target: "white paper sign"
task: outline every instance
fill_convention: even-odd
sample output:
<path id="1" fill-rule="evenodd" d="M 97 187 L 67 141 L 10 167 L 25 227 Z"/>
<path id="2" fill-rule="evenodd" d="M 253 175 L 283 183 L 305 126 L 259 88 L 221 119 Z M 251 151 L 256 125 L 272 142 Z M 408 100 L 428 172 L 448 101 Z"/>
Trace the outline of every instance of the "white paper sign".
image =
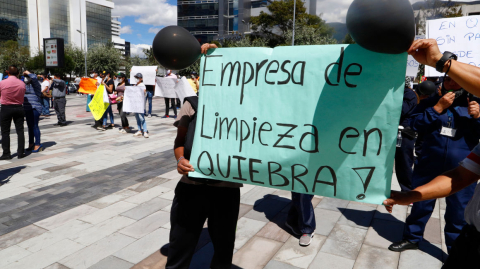
<path id="1" fill-rule="evenodd" d="M 125 88 L 123 104 L 123 111 L 127 112 L 140 113 L 144 113 L 145 111 L 145 102 L 144 89 L 140 87 L 136 86 L 127 86 Z"/>
<path id="2" fill-rule="evenodd" d="M 130 72 L 130 83 L 132 83 L 133 85 L 134 80 L 134 76 L 139 73 L 142 74 L 143 78 L 143 83 L 146 85 L 155 85 L 155 81 L 157 66 L 133 66 Z"/>
<path id="3" fill-rule="evenodd" d="M 166 78 L 158 77 L 156 78 L 157 86 L 155 92 L 155 96 L 157 96 L 167 98 L 177 98 L 177 96 L 175 92 L 175 88 L 178 79 L 172 78 Z"/>
<path id="4" fill-rule="evenodd" d="M 407 64 L 406 76 L 412 77 L 416 77 L 418 73 L 418 71 L 420 64 L 410 55 L 408 55 Z M 424 35 L 416 35 L 415 40 L 422 39 L 426 38 L 425 37 Z"/>
<path id="5" fill-rule="evenodd" d="M 110 103 L 110 100 L 108 96 L 108 93 L 105 87 L 104 90 L 103 99 L 104 103 Z"/>
<path id="6" fill-rule="evenodd" d="M 175 91 L 177 95 L 177 98 L 179 98 L 181 102 L 182 105 L 185 97 L 193 96 L 197 96 L 196 95 L 189 83 L 185 77 L 183 77 L 176 83 L 175 87 Z"/>
<path id="7" fill-rule="evenodd" d="M 467 16 L 465 17 L 451 18 L 432 20 L 427 20 L 427 37 L 436 40 L 442 53 L 446 51 L 450 51 L 458 56 L 458 61 L 480 67 L 480 16 Z M 426 67 L 426 76 L 443 76 L 443 74 L 438 72 L 433 67 Z"/>

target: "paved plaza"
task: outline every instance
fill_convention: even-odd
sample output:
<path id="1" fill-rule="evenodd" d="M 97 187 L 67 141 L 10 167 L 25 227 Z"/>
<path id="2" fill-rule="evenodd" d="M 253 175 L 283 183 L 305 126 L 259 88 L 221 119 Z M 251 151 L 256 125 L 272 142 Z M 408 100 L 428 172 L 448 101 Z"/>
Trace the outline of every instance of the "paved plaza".
<path id="1" fill-rule="evenodd" d="M 91 127 L 94 122 L 90 112 L 85 112 L 86 96 L 68 95 L 67 100 L 67 127 L 55 127 L 56 116 L 41 120 L 42 143 L 46 148 L 45 152 L 32 154 L 21 160 L 0 161 L 0 268 L 5 269 L 128 269 L 153 269 L 164 268 L 168 249 L 170 223 L 169 216 L 175 187 L 180 177 L 176 171 L 176 162 L 172 151 L 176 130 L 171 119 L 161 119 L 165 107 L 163 98 L 154 98 L 154 114 L 152 118 L 146 118 L 150 135 L 148 139 L 118 132 L 120 120 L 114 104 L 116 129 L 101 132 Z M 283 226 L 290 203 L 290 192 L 246 185 L 241 190 L 241 203 L 232 268 L 259 269 L 290 269 L 305 268 L 328 269 L 383 269 L 406 268 L 439 269 L 446 256 L 443 234 L 445 203 L 443 199 L 438 201 L 433 215 L 428 224 L 421 249 L 395 253 L 387 249 L 390 243 L 401 239 L 405 219 L 409 210 L 404 206 L 395 206 L 393 214 L 388 214 L 383 206 L 353 202 L 317 196 L 313 200 L 317 225 L 315 236 L 310 247 L 300 247 L 297 239 Z M 190 268 L 207 269 L 213 254 L 213 247 L 205 226 Z M 16 134 L 12 129 L 12 153 L 17 145 Z M 136 128 L 135 116 L 129 115 L 130 126 Z M 392 188 L 400 189 L 393 174 Z"/>

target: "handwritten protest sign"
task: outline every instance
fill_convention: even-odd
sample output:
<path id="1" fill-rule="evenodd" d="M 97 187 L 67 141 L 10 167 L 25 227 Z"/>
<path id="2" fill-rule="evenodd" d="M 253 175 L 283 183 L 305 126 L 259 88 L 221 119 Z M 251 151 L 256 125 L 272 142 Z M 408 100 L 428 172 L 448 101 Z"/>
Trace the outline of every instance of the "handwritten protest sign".
<path id="1" fill-rule="evenodd" d="M 123 111 L 128 112 L 138 113 L 142 113 L 143 114 L 145 110 L 145 100 L 144 89 L 140 87 L 134 86 L 127 86 L 125 88 L 123 104 Z"/>
<path id="2" fill-rule="evenodd" d="M 96 83 L 97 81 L 96 79 L 86 78 L 82 78 L 79 84 L 79 90 L 77 90 L 81 93 L 90 94 L 95 94 L 97 89 Z"/>
<path id="3" fill-rule="evenodd" d="M 177 98 L 175 91 L 175 87 L 176 85 L 177 79 L 173 78 L 166 78 L 158 77 L 156 78 L 157 86 L 155 92 L 155 96 L 163 97 L 168 98 Z"/>
<path id="4" fill-rule="evenodd" d="M 412 77 L 416 77 L 418 73 L 420 65 L 411 55 L 408 55 L 407 61 L 407 65 L 406 76 Z M 424 35 L 416 35 L 414 40 L 423 39 L 426 37 Z"/>
<path id="5" fill-rule="evenodd" d="M 136 74 L 141 73 L 143 77 L 143 83 L 146 85 L 155 85 L 155 81 L 156 75 L 157 66 L 133 66 L 130 72 L 130 81 L 133 85 L 134 77 Z"/>
<path id="6" fill-rule="evenodd" d="M 163 97 L 168 98 L 179 98 L 182 104 L 185 97 L 194 96 L 196 95 L 192 88 L 185 77 L 182 77 L 181 79 L 157 77 L 157 87 L 155 92 L 155 96 Z"/>
<path id="7" fill-rule="evenodd" d="M 298 192 L 379 204 L 390 194 L 392 172 L 397 132 L 404 90 L 406 53 L 396 55 L 375 53 L 364 49 L 357 45 L 329 45 L 325 46 L 304 46 L 268 48 L 232 48 L 215 50 L 201 60 L 201 86 L 194 143 L 190 161 L 195 170 L 190 176 L 250 184 Z"/>
<path id="8" fill-rule="evenodd" d="M 430 38 L 436 39 L 441 52 L 449 51 L 457 55 L 458 61 L 480 67 L 480 16 L 468 16 L 464 17 L 439 19 L 427 21 L 427 37 Z M 443 74 L 438 72 L 433 67 L 426 67 L 426 76 L 443 76 Z"/>
<path id="9" fill-rule="evenodd" d="M 93 116 L 94 116 L 95 120 L 100 120 L 110 104 L 109 105 L 109 101 L 105 102 L 104 96 L 106 95 L 106 90 L 104 86 L 100 85 L 93 98 L 89 104 L 88 105 L 90 109 Z"/>
<path id="10" fill-rule="evenodd" d="M 193 90 L 189 83 L 185 77 L 183 77 L 176 83 L 175 88 L 175 92 L 177 96 L 177 99 L 178 97 L 183 105 L 184 99 L 185 97 L 194 96 L 196 96 L 196 94 Z"/>

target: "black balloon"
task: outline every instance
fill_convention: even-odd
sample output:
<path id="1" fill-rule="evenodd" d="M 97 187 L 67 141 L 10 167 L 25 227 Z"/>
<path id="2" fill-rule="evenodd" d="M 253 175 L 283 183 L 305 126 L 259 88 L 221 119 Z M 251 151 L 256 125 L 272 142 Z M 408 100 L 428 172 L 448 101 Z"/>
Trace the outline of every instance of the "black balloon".
<path id="1" fill-rule="evenodd" d="M 346 19 L 347 28 L 355 42 L 364 48 L 375 52 L 393 54 L 397 54 L 405 52 L 408 50 L 415 38 L 415 20 L 412 6 L 408 0 L 354 0 L 349 8 Z"/>
<path id="2" fill-rule="evenodd" d="M 182 27 L 178 26 L 168 26 L 158 32 L 153 41 L 152 47 L 154 56 L 161 65 L 169 69 L 178 70 L 184 69 L 193 64 L 197 60 L 201 53 L 201 48 L 200 44 L 195 37 Z"/>

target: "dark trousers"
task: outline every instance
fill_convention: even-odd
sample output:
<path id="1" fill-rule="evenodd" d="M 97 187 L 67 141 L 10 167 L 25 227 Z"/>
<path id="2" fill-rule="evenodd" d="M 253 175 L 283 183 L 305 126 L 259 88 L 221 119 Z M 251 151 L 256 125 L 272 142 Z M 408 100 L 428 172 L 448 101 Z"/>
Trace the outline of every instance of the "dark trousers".
<path id="1" fill-rule="evenodd" d="M 25 113 L 23 105 L 1 105 L 1 125 L 2 143 L 3 155 L 11 155 L 10 146 L 10 132 L 12 119 L 15 125 L 16 131 L 18 138 L 18 146 L 17 151 L 18 155 L 22 155 L 24 152 L 25 143 L 24 130 L 24 121 Z"/>
<path id="2" fill-rule="evenodd" d="M 176 107 L 181 108 L 181 103 L 179 98 L 174 99 L 176 100 Z"/>
<path id="3" fill-rule="evenodd" d="M 123 110 L 123 102 L 119 102 L 118 104 L 117 102 L 117 108 L 119 112 L 121 119 L 123 129 L 129 127 L 129 124 L 126 113 Z"/>
<path id="4" fill-rule="evenodd" d="M 40 130 L 38 125 L 39 121 L 40 113 L 35 109 L 25 110 L 25 115 L 27 123 L 29 139 L 29 143 L 30 145 L 34 144 L 38 146 L 39 146 L 41 142 L 40 137 L 41 135 Z"/>
<path id="5" fill-rule="evenodd" d="M 66 106 L 66 98 L 64 97 L 57 98 L 57 96 L 54 100 L 54 108 L 58 119 L 58 123 L 62 124 L 66 124 L 65 108 Z"/>
<path id="6" fill-rule="evenodd" d="M 292 192 L 292 202 L 290 210 L 289 209 L 287 220 L 289 224 L 295 226 L 304 234 L 310 234 L 314 232 L 316 227 L 315 215 L 312 203 L 313 195 L 304 194 Z"/>
<path id="7" fill-rule="evenodd" d="M 454 194 L 446 197 L 445 226 L 444 230 L 446 247 L 449 253 L 450 253 L 453 244 L 466 224 L 464 217 L 465 208 L 472 197 L 477 183 L 474 183 L 469 186 Z M 410 214 L 407 218 L 404 230 L 404 239 L 407 239 L 412 242 L 420 242 L 423 238 L 425 227 L 433 211 L 435 204 L 435 199 L 433 200 L 428 200 L 414 203 Z M 426 184 L 428 182 L 416 182 L 415 177 L 413 180 L 413 188 Z"/>
<path id="8" fill-rule="evenodd" d="M 169 107 L 170 99 L 172 104 L 172 105 L 175 117 L 176 115 L 177 117 L 177 110 L 175 104 L 175 98 L 164 98 L 165 100 L 166 110 L 165 115 L 167 116 L 169 115 L 169 111 L 170 105 Z"/>
<path id="9" fill-rule="evenodd" d="M 209 268 L 214 269 L 230 269 L 232 265 L 236 228 L 239 211 L 240 197 L 240 192 L 239 188 L 214 187 L 206 185 L 192 185 L 181 182 L 179 182 L 175 190 L 175 195 L 171 210 L 171 220 L 170 243 L 168 251 L 168 257 L 166 269 L 188 269 L 190 264 L 206 219 L 208 219 L 208 231 L 214 247 L 214 254 Z"/>
<path id="10" fill-rule="evenodd" d="M 402 141 L 402 147 L 396 148 L 395 157 L 395 170 L 397 179 L 401 188 L 402 192 L 404 192 L 412 190 L 412 177 L 413 171 L 412 167 L 414 162 L 414 155 L 413 155 L 415 143 L 415 139 L 412 139 L 404 135 Z"/>
<path id="11" fill-rule="evenodd" d="M 454 242 L 448 257 L 442 268 L 443 269 L 476 269 L 480 268 L 480 234 L 473 225 L 467 225 L 462 229 L 461 233 Z"/>

